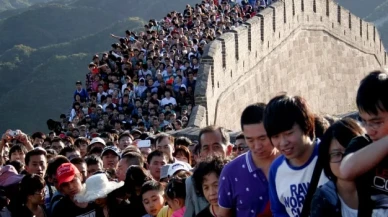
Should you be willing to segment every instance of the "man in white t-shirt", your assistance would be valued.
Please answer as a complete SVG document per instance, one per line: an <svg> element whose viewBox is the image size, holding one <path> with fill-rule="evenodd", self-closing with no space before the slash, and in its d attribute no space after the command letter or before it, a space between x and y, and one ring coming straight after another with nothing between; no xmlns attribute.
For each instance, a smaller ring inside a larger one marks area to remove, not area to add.
<svg viewBox="0 0 388 217"><path fill-rule="evenodd" d="M165 90L165 99L164 97L161 101L161 106L164 107L166 105L171 104L175 107L177 104L176 99L173 97L171 97L171 91L169 90Z"/></svg>
<svg viewBox="0 0 388 217"><path fill-rule="evenodd" d="M277 158L271 165L269 175L269 192L272 215L275 217L293 217L300 216L304 204L312 203L305 200L318 156L318 151L319 141L315 140L314 125L314 115L309 109L306 102L302 97L296 96L281 95L272 99L266 107L264 115L264 126L273 145L279 150L282 155ZM318 185L323 184L329 180L322 173Z"/></svg>

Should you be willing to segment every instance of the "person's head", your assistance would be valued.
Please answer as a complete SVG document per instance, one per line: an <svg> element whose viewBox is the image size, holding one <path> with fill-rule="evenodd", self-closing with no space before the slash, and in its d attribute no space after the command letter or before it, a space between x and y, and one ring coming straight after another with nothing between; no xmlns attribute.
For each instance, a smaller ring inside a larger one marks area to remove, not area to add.
<svg viewBox="0 0 388 217"><path fill-rule="evenodd" d="M299 96L291 96L284 94L275 97L271 99L266 108L264 114L264 124L266 132L272 143L286 158L292 161L307 160L309 156L306 155L314 140L314 115L310 110L305 99Z"/></svg>
<svg viewBox="0 0 388 217"><path fill-rule="evenodd" d="M116 169L117 167L117 165L120 159L120 152L116 146L108 146L106 147L105 147L101 155L101 156L103 163L103 167L106 169Z"/></svg>
<svg viewBox="0 0 388 217"><path fill-rule="evenodd" d="M124 154L123 154L118 164L116 175L119 181L123 181L125 180L126 172L129 167L133 165L135 165L143 167L144 165L144 160L141 154L140 154L136 152L129 152Z"/></svg>
<svg viewBox="0 0 388 217"><path fill-rule="evenodd" d="M24 145L17 144L13 146L12 146L9 151L8 156L9 154L9 160L12 161L18 160L22 162L23 164L25 161L25 155L27 152L27 150Z"/></svg>
<svg viewBox="0 0 388 217"><path fill-rule="evenodd" d="M217 157L211 157L203 161L198 164L196 169L193 174L193 183L194 181L196 191L201 195L205 197L209 204L214 206L218 206L218 189L219 177L224 166L228 162L225 158Z"/></svg>
<svg viewBox="0 0 388 217"><path fill-rule="evenodd" d="M200 129L199 137L200 153L201 157L213 156L217 155L218 156L224 156L222 157L229 156L232 152L232 147L230 144L230 139L229 135L223 127L209 126L204 128Z"/></svg>
<svg viewBox="0 0 388 217"><path fill-rule="evenodd" d="M328 120L322 116L318 115L316 115L314 116L315 130L315 134L316 138L322 138L322 137L325 132L330 126L330 124Z"/></svg>
<svg viewBox="0 0 388 217"><path fill-rule="evenodd" d="M83 158L77 157L75 157L70 160L70 162L75 166L76 166L80 173L82 177L82 182L85 182L87 177L88 177L87 170L87 166L86 162Z"/></svg>
<svg viewBox="0 0 388 217"><path fill-rule="evenodd" d="M45 177L47 166L47 160L46 155L47 157L47 152L42 148L35 148L27 153L25 157L25 168L28 173L32 174L36 174L42 176L40 177Z"/></svg>
<svg viewBox="0 0 388 217"><path fill-rule="evenodd" d="M179 137L175 139L175 147L179 146L180 145L188 147L191 145L192 145L192 141L189 138L185 137L181 136L183 137Z"/></svg>
<svg viewBox="0 0 388 217"><path fill-rule="evenodd" d="M46 184L44 179L40 175L34 174L28 174L23 177L23 178L20 184L20 195L22 199L23 204L25 204L29 203L33 205L44 205L45 193L44 189Z"/></svg>
<svg viewBox="0 0 388 217"><path fill-rule="evenodd" d="M148 167L150 172L152 176L155 180L159 180L160 179L160 175L161 169L164 165L168 163L168 157L162 152L158 150L155 150L148 155L147 160Z"/></svg>
<svg viewBox="0 0 388 217"><path fill-rule="evenodd" d="M186 191L185 180L186 179L172 178L169 182L165 190L164 196L165 194L166 201L171 209L174 211L178 210L184 206L185 206Z"/></svg>
<svg viewBox="0 0 388 217"><path fill-rule="evenodd" d="M97 155L90 155L86 157L85 160L87 168L87 178L99 171L103 171L103 163L101 158Z"/></svg>
<svg viewBox="0 0 388 217"><path fill-rule="evenodd" d="M75 146L78 147L81 155L81 157L85 157L87 153L87 148L90 142L87 138L83 137L80 137L76 139L74 143Z"/></svg>
<svg viewBox="0 0 388 217"><path fill-rule="evenodd" d="M244 135L246 143L255 159L265 159L269 157L273 154L275 150L267 136L267 133L264 127L263 121L264 117L264 111L267 106L263 103L258 103L247 106L242 113L240 122L242 131Z"/></svg>
<svg viewBox="0 0 388 217"><path fill-rule="evenodd" d="M132 144L133 140L134 139L132 135L128 133L123 133L121 134L120 134L119 138L119 142L118 146L121 150L125 150L124 149Z"/></svg>
<svg viewBox="0 0 388 217"><path fill-rule="evenodd" d="M40 132L36 132L32 134L31 137L33 141L33 145L34 147L37 146L42 146L45 139L46 139L46 135L44 133Z"/></svg>
<svg viewBox="0 0 388 217"><path fill-rule="evenodd" d="M243 133L241 133L237 135L234 147L235 150L236 148L236 154L237 156L242 154L248 151L249 149L249 148L246 143L245 137Z"/></svg>
<svg viewBox="0 0 388 217"><path fill-rule="evenodd" d="M73 164L69 163L64 163L58 167L56 174L58 182L59 190L62 194L72 199L75 195L81 192L82 188L82 177L80 173L77 168Z"/></svg>
<svg viewBox="0 0 388 217"><path fill-rule="evenodd" d="M191 159L191 154L189 149L185 146L182 146L180 145L175 148L175 151L173 155L176 159L180 161L185 162L191 165L192 164Z"/></svg>
<svg viewBox="0 0 388 217"><path fill-rule="evenodd" d="M158 134L156 138L156 146L158 150L163 152L164 153L169 157L169 161L172 161L174 150L174 137L173 137L170 135L163 133L159 134Z"/></svg>
<svg viewBox="0 0 388 217"><path fill-rule="evenodd" d="M105 140L103 140L103 139L99 137L96 137L92 139L89 146L87 148L88 153L90 151L94 148L101 148L101 149L105 148L106 144Z"/></svg>
<svg viewBox="0 0 388 217"><path fill-rule="evenodd" d="M25 166L21 161L17 160L16 161L12 161L8 163L7 164L7 165L11 165L15 168L19 175L23 170L24 172Z"/></svg>
<svg viewBox="0 0 388 217"><path fill-rule="evenodd" d="M62 152L61 151L65 146L64 142L62 141L60 137L54 137L51 142L51 148L53 149L58 153Z"/></svg>
<svg viewBox="0 0 388 217"><path fill-rule="evenodd" d="M140 195L142 185L147 181L152 180L152 178L149 173L146 169L140 166L133 165L128 168L128 169L126 173L125 183L124 188L127 194L131 195L136 194L136 195Z"/></svg>
<svg viewBox="0 0 388 217"><path fill-rule="evenodd" d="M47 169L47 175L49 182L53 184L57 190L59 188L56 172L59 166L65 163L69 163L70 162L66 157L59 155L55 157L49 162Z"/></svg>
<svg viewBox="0 0 388 217"><path fill-rule="evenodd" d="M386 94L388 90L388 73L380 71L374 71L365 77L361 82L357 93L356 102L359 112L360 120L362 124L365 128L368 134L373 141L379 140L388 134L388 95Z"/></svg>
<svg viewBox="0 0 388 217"><path fill-rule="evenodd" d="M73 145L69 145L71 146L67 146L63 148L59 154L60 155L62 155L66 157L70 160L73 158L77 157L81 157L80 151L78 147Z"/></svg>
<svg viewBox="0 0 388 217"><path fill-rule="evenodd" d="M142 203L147 213L152 216L156 216L163 207L165 202L164 197L164 190L163 186L160 182L153 180L151 180L144 183L141 188Z"/></svg>
<svg viewBox="0 0 388 217"><path fill-rule="evenodd" d="M336 181L339 174L339 167L345 152L345 150L350 142L353 138L364 134L363 130L357 123L357 122L349 118L347 118L337 121L331 126L330 126L322 137L321 142L319 146L319 159L326 175L330 180Z"/></svg>

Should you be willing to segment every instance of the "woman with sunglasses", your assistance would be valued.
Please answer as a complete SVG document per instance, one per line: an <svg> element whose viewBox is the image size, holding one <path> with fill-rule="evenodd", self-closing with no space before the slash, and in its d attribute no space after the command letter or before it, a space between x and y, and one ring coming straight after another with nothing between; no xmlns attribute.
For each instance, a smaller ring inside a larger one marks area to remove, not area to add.
<svg viewBox="0 0 388 217"><path fill-rule="evenodd" d="M311 207L310 217L357 217L358 209L358 197L355 182L344 180L338 177L340 164L344 155L346 149L352 138L365 134L363 130L354 120L346 118L338 121L328 128L322 137L321 143L319 147L319 159L325 174L330 180L329 182L317 189L313 197Z"/></svg>

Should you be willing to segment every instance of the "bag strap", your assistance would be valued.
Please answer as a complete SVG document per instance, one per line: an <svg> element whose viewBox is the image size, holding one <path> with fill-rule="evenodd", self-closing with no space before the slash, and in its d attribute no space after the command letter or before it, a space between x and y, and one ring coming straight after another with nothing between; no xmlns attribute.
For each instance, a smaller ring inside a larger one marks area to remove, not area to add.
<svg viewBox="0 0 388 217"><path fill-rule="evenodd" d="M310 213L310 210L312 198L317 188L322 171L323 168L320 161L321 161L318 154L318 157L313 173L310 183L304 202L302 210L300 217L308 217Z"/></svg>

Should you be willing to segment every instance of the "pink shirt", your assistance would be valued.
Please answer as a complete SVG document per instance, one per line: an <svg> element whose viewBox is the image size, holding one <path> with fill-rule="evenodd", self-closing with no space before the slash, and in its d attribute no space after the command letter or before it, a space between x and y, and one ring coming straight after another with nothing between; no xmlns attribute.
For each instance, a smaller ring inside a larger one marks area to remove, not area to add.
<svg viewBox="0 0 388 217"><path fill-rule="evenodd" d="M185 206L173 212L174 213L170 216L173 217L183 217L186 209Z"/></svg>

